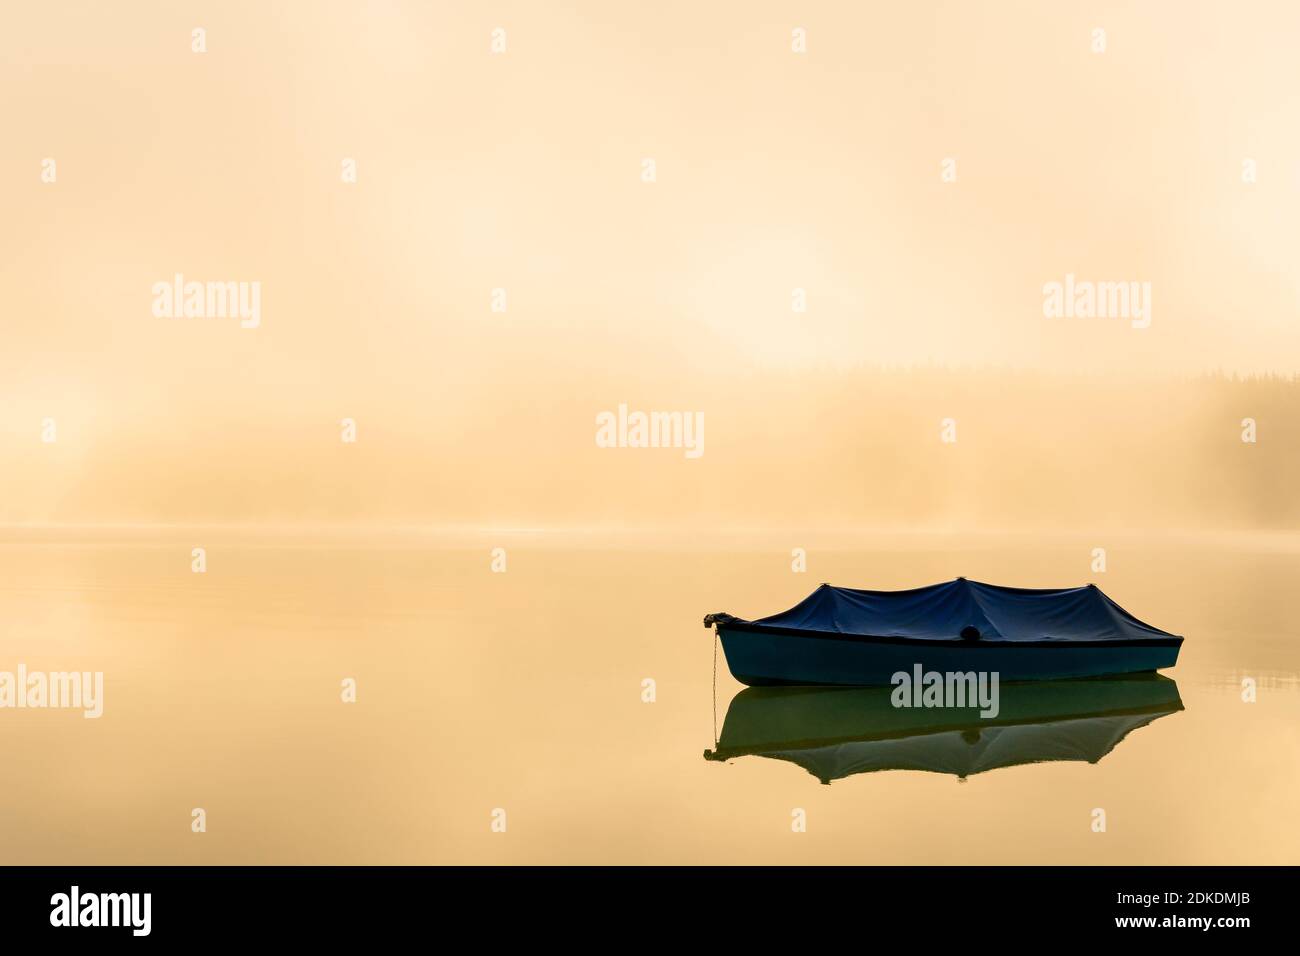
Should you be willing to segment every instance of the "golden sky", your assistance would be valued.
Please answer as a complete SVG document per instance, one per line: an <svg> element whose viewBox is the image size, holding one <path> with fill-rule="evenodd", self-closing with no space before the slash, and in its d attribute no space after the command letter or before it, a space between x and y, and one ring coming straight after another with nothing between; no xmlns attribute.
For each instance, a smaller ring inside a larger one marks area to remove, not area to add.
<svg viewBox="0 0 1300 956"><path fill-rule="evenodd" d="M1018 368L1049 375L1105 371L1135 377L1222 370L1294 372L1300 364L1300 271L1295 224L1300 201L1300 93L1294 66L1300 7L1291 3L685 3L166 3L87 3L24 4L7 12L0 38L0 202L6 227L0 233L0 442L25 473L6 477L9 521L71 514L111 518L119 501L155 488L159 517L193 514L174 502L231 497L213 515L292 513L312 492L282 466L336 440L339 419L356 416L363 441L390 434L396 459L444 477L505 446L545 449L556 459L538 473L564 487L568 442L590 443L594 415L625 400L655 408L701 409L702 382L780 372L819 382L824 370L917 364ZM1043 317L1043 285L1065 278L1151 283L1152 323ZM261 282L262 321L157 318L150 289L179 273L192 280ZM371 484L319 503L320 513L364 511L386 486ZM275 477L233 490L209 479L234 463ZM60 423L59 449L28 448L46 416ZM492 289L506 289L507 311L491 311ZM791 51L793 30L806 30L807 53ZM791 311L793 289L805 289L807 312ZM343 160L356 160L357 182L342 182ZM192 52L193 29L205 29L206 53ZM42 182L42 161L53 158L57 180ZM1257 182L1241 181L1245 160L1256 162ZM495 28L505 30L505 52L491 52ZM656 182L643 182L643 160L654 159ZM940 179L947 158L955 159L956 181Z"/></svg>

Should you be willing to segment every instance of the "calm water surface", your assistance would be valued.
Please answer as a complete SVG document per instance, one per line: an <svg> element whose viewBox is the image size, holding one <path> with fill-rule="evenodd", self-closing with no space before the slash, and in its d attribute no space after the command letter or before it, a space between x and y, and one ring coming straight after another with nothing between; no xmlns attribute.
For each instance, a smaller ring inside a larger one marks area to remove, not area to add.
<svg viewBox="0 0 1300 956"><path fill-rule="evenodd" d="M1300 643L1293 596L1300 576L1300 542L1279 537L1112 541L1105 574L1090 572L1091 540L871 535L818 548L808 542L503 539L449 543L433 538L218 538L213 535L89 536L11 533L0 545L0 670L103 670L104 716L91 721L74 711L0 710L5 773L0 795L0 863L1293 863L1300 862ZM886 588L915 586L958 576L1025 586L1067 586L1092 580L1140 618L1187 637L1174 678L1184 708L1132 730L1098 761L1043 762L959 776L915 770L865 771L824 784L797 763L754 755L706 761L738 686L720 661L714 714L713 643L700 618L711 610L757 617L791 606L820 582ZM809 546L809 573L790 572L790 547ZM190 572L190 547L208 547L208 573ZM507 572L491 573L489 550L508 547ZM1258 702L1241 701L1242 677L1258 681ZM191 809L207 811L207 833L191 833ZM358 684L356 704L340 701L341 680ZM490 832L495 808L506 810L507 832ZM1107 812L1107 832L1092 832L1093 808ZM791 832L794 809L806 811L807 833ZM655 680L656 702L641 702L645 678Z"/></svg>

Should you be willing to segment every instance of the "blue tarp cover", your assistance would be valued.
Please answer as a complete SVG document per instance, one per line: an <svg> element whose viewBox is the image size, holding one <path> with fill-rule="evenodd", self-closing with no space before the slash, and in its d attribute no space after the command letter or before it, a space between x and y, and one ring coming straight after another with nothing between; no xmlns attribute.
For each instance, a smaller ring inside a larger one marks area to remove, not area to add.
<svg viewBox="0 0 1300 956"><path fill-rule="evenodd" d="M1171 634L1137 620L1093 585L1066 589L1028 589L997 586L959 578L953 581L904 591L874 591L835 587L825 583L792 609L752 622L757 625L868 636L952 641L966 627L978 628L981 641L1093 641L1171 638Z"/></svg>

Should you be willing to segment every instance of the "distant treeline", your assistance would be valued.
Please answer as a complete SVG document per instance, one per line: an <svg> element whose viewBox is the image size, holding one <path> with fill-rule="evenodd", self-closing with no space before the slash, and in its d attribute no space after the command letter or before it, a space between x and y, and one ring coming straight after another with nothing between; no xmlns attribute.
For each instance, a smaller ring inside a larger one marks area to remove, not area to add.
<svg viewBox="0 0 1300 956"><path fill-rule="evenodd" d="M973 527L1069 527L1098 524L1171 527L1300 527L1300 383L1295 376L1202 375L1190 378L1141 381L1104 375L1059 377L1039 373L921 368L856 374L833 372L814 378L750 374L719 401L749 429L747 442L733 450L751 461L754 481L735 480L736 502L758 511L758 498L774 484L786 490L772 510L790 508L832 521L838 516L888 524ZM713 415L708 454L730 453L726 429ZM755 453L764 438L768 454Z"/></svg>
<svg viewBox="0 0 1300 956"><path fill-rule="evenodd" d="M370 394L346 409L356 424L356 443L340 441L339 415L309 400L235 413L217 396L174 401L163 441L158 420L105 407L91 427L64 430L56 446L8 436L7 470L0 477L0 518L9 521L126 522L314 522L516 527L824 529L875 527L894 529L1300 528L1300 381L1294 376L1205 375L1180 379L929 368L785 372L723 364L702 374L686 365L665 377L629 376L614 368L583 368L536 366L499 375L431 401L400 393ZM702 454L691 458L680 448L599 447L598 420L623 404L633 411L703 413Z"/></svg>

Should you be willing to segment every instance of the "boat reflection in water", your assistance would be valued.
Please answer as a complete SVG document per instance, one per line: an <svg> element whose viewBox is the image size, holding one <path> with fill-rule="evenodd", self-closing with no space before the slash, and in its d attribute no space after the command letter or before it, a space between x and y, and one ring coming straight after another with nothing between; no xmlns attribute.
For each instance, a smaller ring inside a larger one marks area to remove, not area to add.
<svg viewBox="0 0 1300 956"><path fill-rule="evenodd" d="M892 687L750 687L731 700L717 749L703 753L707 760L725 760L753 754L797 763L824 783L856 774L886 770L915 770L951 774L960 778L995 769L1047 761L1099 761L1133 731L1184 708L1174 680L1154 673L1119 677L1001 684L999 712L995 718L981 719L977 709L937 708L896 708L891 702Z"/></svg>

